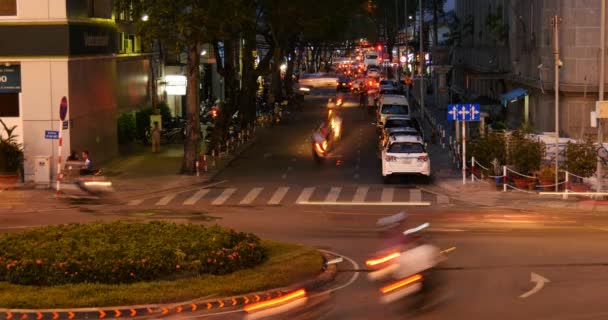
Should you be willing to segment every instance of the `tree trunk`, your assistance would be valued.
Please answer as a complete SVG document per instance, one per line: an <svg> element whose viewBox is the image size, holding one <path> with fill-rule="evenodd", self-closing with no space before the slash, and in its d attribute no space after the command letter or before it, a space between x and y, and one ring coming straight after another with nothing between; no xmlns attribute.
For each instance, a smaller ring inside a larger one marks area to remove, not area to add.
<svg viewBox="0 0 608 320"><path fill-rule="evenodd" d="M437 46L438 44L438 16L439 10L438 5L438 1L434 1L432 2L433 8L433 46Z"/></svg>
<svg viewBox="0 0 608 320"><path fill-rule="evenodd" d="M199 108L199 92L200 74L199 70L200 60L200 45L196 44L188 47L187 52L188 56L187 63L187 79L188 83L187 87L186 108L186 135L184 141L184 154L181 172L184 174L192 174L196 173L196 161L200 151L200 131Z"/></svg>
<svg viewBox="0 0 608 320"><path fill-rule="evenodd" d="M289 50L288 55L288 59L286 72L284 82L285 80L285 85L286 95L290 97L293 93L293 78L294 70L295 54L295 50L292 46Z"/></svg>
<svg viewBox="0 0 608 320"><path fill-rule="evenodd" d="M223 147L223 143L226 141L227 133L231 118L235 111L236 111L238 98L238 80L236 77L236 51L235 40L224 40L224 67L217 70L222 76L224 80L225 95L226 99L220 110L216 123L212 137L212 145L214 148ZM222 61L218 60L218 65L220 65Z"/></svg>
<svg viewBox="0 0 608 320"><path fill-rule="evenodd" d="M254 66L253 52L255 49L255 32L246 32L245 35L243 50L243 61L242 88L239 109L242 116L241 121L241 125L248 125L255 120L256 104L256 80Z"/></svg>
<svg viewBox="0 0 608 320"><path fill-rule="evenodd" d="M271 93L274 98L274 103L279 103L282 99L282 86L280 74L281 73L280 66L282 62L282 48L276 43L273 53L272 77L271 85L272 85L271 89Z"/></svg>

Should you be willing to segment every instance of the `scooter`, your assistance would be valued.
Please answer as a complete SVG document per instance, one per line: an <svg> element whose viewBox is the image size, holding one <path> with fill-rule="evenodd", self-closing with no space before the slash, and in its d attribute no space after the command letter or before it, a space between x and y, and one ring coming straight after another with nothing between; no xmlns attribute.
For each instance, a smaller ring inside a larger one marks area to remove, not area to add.
<svg viewBox="0 0 608 320"><path fill-rule="evenodd" d="M434 245L423 243L419 240L419 233L429 227L430 223L424 223L414 228L408 229L402 232L403 241L391 248L380 253L366 261L366 265L369 270L368 279L380 283L379 294L379 301L383 304L391 304L398 301L409 303L414 309L422 309L430 305L438 299L441 282L436 271L437 266L447 260L446 253L456 249L441 250ZM399 220L404 220L406 216L402 213L383 219L390 224L390 228L400 228ZM379 220L379 225L388 225Z"/></svg>
<svg viewBox="0 0 608 320"><path fill-rule="evenodd" d="M60 193L63 197L75 200L98 200L102 198L107 198L114 190L111 183L103 174L102 170L98 169L97 170L83 169L83 163L78 161L68 161L62 173Z"/></svg>
<svg viewBox="0 0 608 320"><path fill-rule="evenodd" d="M313 158L317 164L322 163L328 156L330 144L329 143L328 137L321 134L320 130L317 130L311 138L312 144L312 152Z"/></svg>

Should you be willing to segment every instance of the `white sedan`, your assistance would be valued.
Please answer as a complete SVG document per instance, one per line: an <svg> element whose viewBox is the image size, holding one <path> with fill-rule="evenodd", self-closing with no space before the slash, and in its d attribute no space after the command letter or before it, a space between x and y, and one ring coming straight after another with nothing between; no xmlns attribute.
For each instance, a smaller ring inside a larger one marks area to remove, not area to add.
<svg viewBox="0 0 608 320"><path fill-rule="evenodd" d="M382 151L381 157L382 165L382 175L386 182L390 176L400 174L416 174L430 177L431 173L430 159L424 143L420 137L403 135L399 135L390 137L388 142Z"/></svg>

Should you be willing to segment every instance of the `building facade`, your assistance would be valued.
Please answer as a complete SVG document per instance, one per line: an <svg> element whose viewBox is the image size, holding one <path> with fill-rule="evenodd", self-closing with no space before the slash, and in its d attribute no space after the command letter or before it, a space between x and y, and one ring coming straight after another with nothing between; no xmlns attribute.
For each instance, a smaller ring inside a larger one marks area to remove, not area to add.
<svg viewBox="0 0 608 320"><path fill-rule="evenodd" d="M487 96L500 100L503 93L520 87L528 92L530 124L539 132L555 132L554 68L555 62L552 17L556 15L560 17L558 36L562 66L559 71L559 85L560 99L559 103L560 135L576 139L595 134L597 129L590 127L590 112L595 109L595 102L598 98L600 67L600 22L601 0L457 0L456 12L461 24L462 39L460 45L456 47L454 61L455 66L453 88L470 96ZM524 99L512 102L506 101L509 124L513 127L524 120Z"/></svg>
<svg viewBox="0 0 608 320"><path fill-rule="evenodd" d="M66 158L71 150L78 151L89 150L94 161L98 162L114 157L118 153L117 136L117 113L128 111L147 102L149 98L150 58L142 53L141 42L122 20L129 20L114 14L111 0L3 0L0 4L0 35L5 41L0 42L0 77L10 78L11 86L0 86L0 118L10 126L16 125L19 142L23 144L25 156L24 172L25 180L32 180L38 156L49 156L51 160L51 176L55 177L58 141L46 132L61 131L63 142L62 157ZM59 117L60 102L65 97L68 102L67 123L61 123Z"/></svg>

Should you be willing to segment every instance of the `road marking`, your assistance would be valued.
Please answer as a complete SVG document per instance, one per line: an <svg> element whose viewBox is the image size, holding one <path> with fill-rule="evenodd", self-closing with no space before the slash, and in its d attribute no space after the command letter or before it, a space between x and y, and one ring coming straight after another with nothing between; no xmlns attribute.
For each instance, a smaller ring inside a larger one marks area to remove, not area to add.
<svg viewBox="0 0 608 320"><path fill-rule="evenodd" d="M389 203L393 201L394 192L394 188L383 188L382 191L381 198L381 202L385 203Z"/></svg>
<svg viewBox="0 0 608 320"><path fill-rule="evenodd" d="M422 201L422 194L420 190L418 189L410 189L409 192L409 200L413 202L418 202Z"/></svg>
<svg viewBox="0 0 608 320"><path fill-rule="evenodd" d="M183 205L193 205L195 204L211 190L208 189L202 189L198 191L193 195L186 200L184 201Z"/></svg>
<svg viewBox="0 0 608 320"><path fill-rule="evenodd" d="M172 194L167 195L160 199L155 205L158 206L164 206L170 203L177 195L176 193L172 193Z"/></svg>
<svg viewBox="0 0 608 320"><path fill-rule="evenodd" d="M136 206L141 204L145 201L142 199L136 199L138 200L133 200L129 201L127 205L130 206Z"/></svg>
<svg viewBox="0 0 608 320"><path fill-rule="evenodd" d="M369 190L369 187L358 187L356 190L353 200L353 202L364 202L366 197Z"/></svg>
<svg viewBox="0 0 608 320"><path fill-rule="evenodd" d="M272 196L270 200L268 202L269 205L276 205L280 204L280 203L290 189L289 187L279 187Z"/></svg>
<svg viewBox="0 0 608 320"><path fill-rule="evenodd" d="M323 206L321 205L336 206L429 206L432 204L429 202L337 202L315 201L299 201L295 204L302 205L316 205Z"/></svg>
<svg viewBox="0 0 608 320"><path fill-rule="evenodd" d="M240 202L240 204L251 204L257 197L262 191L265 188L261 187L258 187L251 189L247 194Z"/></svg>
<svg viewBox="0 0 608 320"><path fill-rule="evenodd" d="M329 293L330 293L347 287L351 285L358 279L360 272L353 272L353 276L344 284L340 286L333 288L330 289L325 292L320 293L318 294ZM337 256L341 257L348 261L353 266L353 270L359 270L360 266L352 259L348 257L331 251L320 249L318 250L320 251Z"/></svg>
<svg viewBox="0 0 608 320"><path fill-rule="evenodd" d="M530 291L529 291L521 295L520 294L520 298L524 298L524 299L536 293L542 289L544 287L545 283L549 283L550 281L542 276L532 272L530 281L536 284L535 285Z"/></svg>
<svg viewBox="0 0 608 320"><path fill-rule="evenodd" d="M225 203L228 199L236 190L236 188L227 188L210 204L215 205L221 205Z"/></svg>
<svg viewBox="0 0 608 320"><path fill-rule="evenodd" d="M326 197L325 201L328 202L336 202L339 196L342 189L341 187L332 187Z"/></svg>
<svg viewBox="0 0 608 320"><path fill-rule="evenodd" d="M315 187L309 187L303 189L296 201L296 203L304 202L308 202L308 201L312 195L315 189Z"/></svg>

